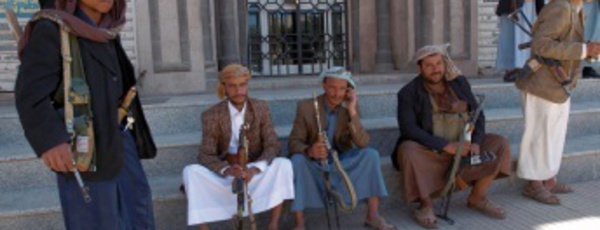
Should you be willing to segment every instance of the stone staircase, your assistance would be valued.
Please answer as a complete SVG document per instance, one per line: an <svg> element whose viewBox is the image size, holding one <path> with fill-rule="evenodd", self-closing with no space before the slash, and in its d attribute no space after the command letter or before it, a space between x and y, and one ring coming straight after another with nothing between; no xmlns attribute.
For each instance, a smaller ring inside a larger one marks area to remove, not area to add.
<svg viewBox="0 0 600 230"><path fill-rule="evenodd" d="M185 166L196 162L197 151L201 137L200 113L219 100L211 93L164 97L142 98L147 118L159 149L157 159L143 161L152 189L157 229L189 229L186 225L186 199L179 193L178 188L182 181L180 172ZM0 229L64 229L54 175L47 170L33 152L24 138L14 106L10 105L0 105ZM396 118L396 93L413 75L388 75L359 76L358 96L364 125L371 135L371 145L381 151L382 167L390 196L382 201L383 206L407 206L400 202L400 182L389 158L398 134ZM593 180L600 178L600 99L600 80L581 80L573 96L565 154L559 180L570 183ZM486 131L504 135L511 141L513 161L518 153L518 146L523 130L523 122L520 105L520 93L513 85L501 82L500 78L473 78L471 82L475 92L485 94L487 98L484 112L487 119ZM250 96L269 101L272 119L283 146L287 148L287 139L295 113L296 101L310 98L313 92L319 93L323 91L314 78L300 77L292 80L293 85L281 83L281 80L252 79ZM498 181L492 188L493 192L504 192L518 189L522 182L510 178ZM309 217L324 219L322 209L306 213ZM222 222L211 225L217 229L230 229L229 224ZM290 215L284 215L283 226L291 226L293 219ZM269 215L261 214L259 220L267 219ZM353 214L341 218L352 218ZM363 204L358 210L365 209Z"/></svg>

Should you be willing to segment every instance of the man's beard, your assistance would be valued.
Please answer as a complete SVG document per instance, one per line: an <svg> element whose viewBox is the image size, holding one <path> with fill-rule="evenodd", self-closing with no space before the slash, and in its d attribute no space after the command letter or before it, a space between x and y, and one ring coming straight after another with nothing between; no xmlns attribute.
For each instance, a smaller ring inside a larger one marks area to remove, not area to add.
<svg viewBox="0 0 600 230"><path fill-rule="evenodd" d="M443 73L439 72L435 72L426 77L424 77L424 79L427 83L436 84L442 81L443 79Z"/></svg>
<svg viewBox="0 0 600 230"><path fill-rule="evenodd" d="M242 105L246 102L248 97L247 96L247 95L239 95L233 98L230 98L230 101L233 103L231 104L238 105Z"/></svg>

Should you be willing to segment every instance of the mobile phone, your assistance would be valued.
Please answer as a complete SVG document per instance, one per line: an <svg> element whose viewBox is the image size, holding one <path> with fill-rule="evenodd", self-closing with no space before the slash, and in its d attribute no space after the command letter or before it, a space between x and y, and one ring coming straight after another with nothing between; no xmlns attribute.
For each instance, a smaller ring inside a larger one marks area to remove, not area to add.
<svg viewBox="0 0 600 230"><path fill-rule="evenodd" d="M352 99L351 95L350 97L350 92L354 91L353 90L352 88L348 88L346 91L345 98L344 96L344 100L349 101L353 100Z"/></svg>

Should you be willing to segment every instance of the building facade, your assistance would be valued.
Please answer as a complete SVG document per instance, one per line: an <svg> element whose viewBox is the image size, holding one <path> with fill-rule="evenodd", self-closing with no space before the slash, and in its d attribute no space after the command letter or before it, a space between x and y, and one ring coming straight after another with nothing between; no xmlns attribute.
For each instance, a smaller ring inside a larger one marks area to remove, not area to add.
<svg viewBox="0 0 600 230"><path fill-rule="evenodd" d="M450 55L465 73L471 75L477 74L481 43L478 39L478 21L482 19L478 12L479 7L494 4L484 0L253 0L128 0L127 24L121 35L126 50L136 68L143 95L167 95L204 92L213 88L219 69L230 63L242 63L250 68L254 76L281 78L303 75L316 75L324 69L334 65L341 65L355 72L370 73L416 72L412 58L416 50L423 45L450 43ZM17 69L16 44L8 29L4 12L0 10L0 91L11 91ZM37 9L37 0L1 0L0 5L15 10L22 26Z"/></svg>

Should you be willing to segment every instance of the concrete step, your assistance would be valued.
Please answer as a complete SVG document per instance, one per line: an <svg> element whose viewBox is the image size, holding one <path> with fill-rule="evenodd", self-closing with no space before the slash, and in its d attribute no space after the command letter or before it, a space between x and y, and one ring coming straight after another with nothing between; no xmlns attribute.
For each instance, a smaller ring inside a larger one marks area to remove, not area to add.
<svg viewBox="0 0 600 230"><path fill-rule="evenodd" d="M58 191L55 186L46 186L19 190L0 190L0 229L64 229L64 228L58 195ZM157 229L173 229L169 226L185 226L187 216L185 214L185 197L178 192L178 188L182 180L180 175L170 175L172 176L154 177L150 177L149 182L151 186L153 195L155 215L157 219Z"/></svg>
<svg viewBox="0 0 600 230"><path fill-rule="evenodd" d="M169 97L154 97L142 99L146 115L154 135L196 132L201 129L201 112L219 101L213 94L200 94L198 95L188 95ZM358 87L359 101L362 117L366 119L392 117L396 116L397 101L396 93L406 82L392 82L387 84L366 85ZM271 109L271 117L275 125L286 125L292 123L295 113L297 101L310 98L313 92L323 92L318 86L309 88L257 90L250 92L251 96L268 101ZM512 84L504 83L497 79L472 79L474 92L486 94L486 109L505 108L520 108L520 93ZM23 136L23 132L13 105L0 106L0 146L23 146L27 144ZM592 79L586 79L581 81L577 89L573 94L572 100L573 104L593 102L600 97L600 93L595 89L600 88L600 80Z"/></svg>
<svg viewBox="0 0 600 230"><path fill-rule="evenodd" d="M0 229L62 229L62 219L56 186L43 186L24 189L9 188L0 190ZM152 188L155 211L155 216L158 229L193 229L186 226L186 198L177 190L182 180L180 174L150 176L149 181ZM595 136L584 139L572 140L567 146L568 153L563 159L562 168L558 177L561 182L572 184L587 181L600 181L600 175L598 171L600 164L600 144L596 141L600 136ZM389 195L381 201L382 210L392 209L407 212L410 206L401 200L401 186L400 173L394 170L389 157L381 159L381 165ZM512 177L496 181L490 190L491 194L518 194L523 182ZM326 222L322 210L309 210L306 217L311 219L310 225L319 229L324 227ZM364 215L366 208L363 203L353 214L342 214L342 223L353 223L357 214ZM287 229L293 225L292 214L286 213L282 219L282 228ZM228 220L210 225L215 229L230 229ZM263 224L268 221L268 214L264 213L258 216L260 230L264 228ZM463 191L453 198L454 202L464 203L466 192ZM453 208L452 212L456 217L471 218L471 214L461 214ZM575 186L576 191L581 191ZM510 201L510 205L516 204ZM506 203L501 203L506 207ZM595 199L599 197L594 195Z"/></svg>
<svg viewBox="0 0 600 230"><path fill-rule="evenodd" d="M214 95L192 95L188 97L166 98L153 98L148 100L146 104L146 115L151 124L153 132L157 134L184 132L191 132L201 129L201 112L218 102ZM397 112L397 92L406 82L393 82L385 85L368 85L359 87L357 91L359 98L359 105L363 119L395 117ZM250 92L250 96L269 101L271 116L274 125L286 125L292 123L296 110L297 101L307 99L312 97L313 92L322 93L321 87L313 87L309 88L263 90ZM491 79L478 79L473 81L473 88L476 93L485 94L487 98L485 107L489 109L500 108L520 108L520 93L512 84L504 83ZM592 86L600 87L600 80L586 81L574 93L572 100L574 104L593 101L600 96L593 88L586 88Z"/></svg>
<svg viewBox="0 0 600 230"><path fill-rule="evenodd" d="M35 155L29 146L13 147L9 146L0 150L0 184L9 188L23 188L54 184L53 175L46 170L41 161ZM201 138L201 134L199 130L195 132L164 135L154 135L159 151L156 159L142 161L149 176L155 176L180 173L185 165L195 162ZM584 139L600 135L600 110L587 108L600 108L600 103L594 102L588 102L574 105L569 124L569 131L567 137L567 146L573 140ZM486 111L488 121L486 131L503 135L515 146L520 142L523 129L523 123L519 109L490 109ZM398 135L396 118L387 118L367 119L363 122L371 137L370 145L378 149L383 157L391 155ZM275 128L283 148L282 155L287 155L287 139L291 129L291 125L282 125ZM518 153L518 149L512 152L515 158Z"/></svg>

